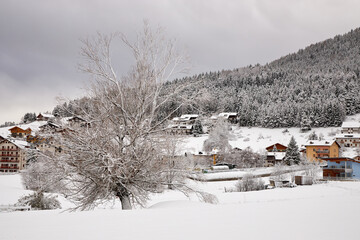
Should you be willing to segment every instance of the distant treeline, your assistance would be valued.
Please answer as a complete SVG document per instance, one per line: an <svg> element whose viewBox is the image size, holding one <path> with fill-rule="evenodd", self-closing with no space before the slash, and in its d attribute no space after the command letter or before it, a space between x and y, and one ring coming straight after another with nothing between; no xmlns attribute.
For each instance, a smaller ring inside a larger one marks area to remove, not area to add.
<svg viewBox="0 0 360 240"><path fill-rule="evenodd" d="M161 114L166 115L170 113L184 102L184 94L187 99L192 99L190 103L179 108L171 117L189 113L197 113L209 116L218 112L239 112L239 126L257 126L273 128L282 127L301 127L309 125L316 127L340 126L346 115L352 115L360 112L360 28L343 35L312 45L293 54L288 55L263 66L259 64L238 69L204 73L181 79L176 79L166 84L165 91L174 91L181 86L186 86L179 95L163 107ZM86 107L91 99L85 99L75 100L55 108L53 114L65 116L75 112L81 114L82 110L76 109L79 104Z"/></svg>

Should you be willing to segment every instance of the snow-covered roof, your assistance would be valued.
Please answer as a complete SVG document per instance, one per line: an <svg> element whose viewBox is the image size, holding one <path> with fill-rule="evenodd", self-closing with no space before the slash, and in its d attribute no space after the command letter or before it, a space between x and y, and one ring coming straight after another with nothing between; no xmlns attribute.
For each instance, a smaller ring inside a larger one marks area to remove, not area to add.
<svg viewBox="0 0 360 240"><path fill-rule="evenodd" d="M186 115L181 115L181 117L179 118L184 119L196 118L200 115L195 114L184 114Z"/></svg>
<svg viewBox="0 0 360 240"><path fill-rule="evenodd" d="M27 147L29 147L29 143L25 141L19 140L9 140L20 148L23 149Z"/></svg>
<svg viewBox="0 0 360 240"><path fill-rule="evenodd" d="M342 126L340 127L345 128L360 128L360 123L358 122L343 122Z"/></svg>
<svg viewBox="0 0 360 240"><path fill-rule="evenodd" d="M29 147L29 143L25 141L21 140L11 139L4 138L4 139L20 148L21 149L23 149Z"/></svg>
<svg viewBox="0 0 360 240"><path fill-rule="evenodd" d="M40 115L47 118L54 118L55 116L51 114L41 113L37 116L39 117Z"/></svg>
<svg viewBox="0 0 360 240"><path fill-rule="evenodd" d="M224 113L219 113L219 115L217 116L227 118L231 116L235 116L236 118L237 114L238 113L232 112L222 112Z"/></svg>
<svg viewBox="0 0 360 240"><path fill-rule="evenodd" d="M195 119L199 117L199 115L195 114L183 114L185 115L180 115L182 116L178 117L173 118L173 121L187 121L191 119L191 118Z"/></svg>
<svg viewBox="0 0 360 240"><path fill-rule="evenodd" d="M308 142L304 145L307 146L330 146L336 141L332 140L309 140L311 141L306 141Z"/></svg>

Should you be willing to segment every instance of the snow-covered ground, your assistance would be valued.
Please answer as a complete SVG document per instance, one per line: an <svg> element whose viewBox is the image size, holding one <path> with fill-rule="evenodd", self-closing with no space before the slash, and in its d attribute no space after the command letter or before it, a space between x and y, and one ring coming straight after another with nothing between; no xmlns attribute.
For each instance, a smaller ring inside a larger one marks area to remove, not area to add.
<svg viewBox="0 0 360 240"><path fill-rule="evenodd" d="M234 185L235 181L226 182L192 183L193 186L200 188L217 196L219 204L200 203L194 196L190 200L180 193L175 191L170 191L152 196L147 208L128 211L121 211L117 204L112 208L100 209L84 212L63 212L59 210L20 212L0 212L0 239L4 240L13 239L51 239L55 240L72 239L154 239L158 240L167 239L302 239L359 239L357 229L360 210L358 206L360 199L360 182L333 182L310 186L301 186L294 188L285 188L244 193L230 192L225 192L223 188L230 188ZM0 175L0 204L9 204L26 192L22 187L19 175ZM61 202L67 204L65 199L61 198Z"/></svg>

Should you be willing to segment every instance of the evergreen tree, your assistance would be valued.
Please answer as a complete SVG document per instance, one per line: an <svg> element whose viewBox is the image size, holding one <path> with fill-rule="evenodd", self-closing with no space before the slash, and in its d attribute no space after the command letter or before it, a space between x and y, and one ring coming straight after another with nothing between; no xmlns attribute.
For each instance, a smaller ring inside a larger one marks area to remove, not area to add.
<svg viewBox="0 0 360 240"><path fill-rule="evenodd" d="M193 133L196 134L203 134L203 128L200 120L196 120L193 126Z"/></svg>
<svg viewBox="0 0 360 240"><path fill-rule="evenodd" d="M318 140L319 139L316 133L315 132L314 130L310 135L309 134L308 140Z"/></svg>
<svg viewBox="0 0 360 240"><path fill-rule="evenodd" d="M284 159L284 161L287 165L298 164L300 163L300 153L296 142L294 137L292 136L287 148L286 153Z"/></svg>

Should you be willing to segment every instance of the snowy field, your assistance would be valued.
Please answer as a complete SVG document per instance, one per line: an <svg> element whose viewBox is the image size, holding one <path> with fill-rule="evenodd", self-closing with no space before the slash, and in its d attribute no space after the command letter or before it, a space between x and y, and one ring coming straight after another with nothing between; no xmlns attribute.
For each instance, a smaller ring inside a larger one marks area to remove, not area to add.
<svg viewBox="0 0 360 240"><path fill-rule="evenodd" d="M192 183L193 186L200 188L217 196L219 204L200 203L195 197L188 199L180 193L175 191L168 191L162 194L153 195L147 208L125 211L120 210L117 201L112 207L100 208L93 211L79 212L65 212L58 210L19 212L0 212L0 240L21 239L33 240L46 239L62 240L67 239L154 239L158 240L179 239L302 239L360 239L356 230L359 223L360 209L358 205L360 201L360 182L333 182L309 186L301 186L294 188L286 188L243 193L225 192L224 188L234 187L235 181L228 182ZM10 204L27 191L23 190L19 175L0 175L0 204ZM71 206L65 199L59 198L63 205Z"/></svg>

